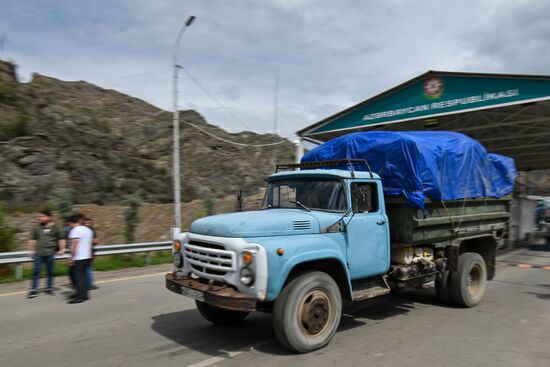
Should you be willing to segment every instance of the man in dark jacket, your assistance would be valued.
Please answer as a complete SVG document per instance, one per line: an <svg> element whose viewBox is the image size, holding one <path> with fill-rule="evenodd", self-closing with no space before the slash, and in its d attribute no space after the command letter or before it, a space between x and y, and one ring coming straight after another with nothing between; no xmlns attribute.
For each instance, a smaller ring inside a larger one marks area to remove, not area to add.
<svg viewBox="0 0 550 367"><path fill-rule="evenodd" d="M53 217L50 211L40 211L38 217L39 223L33 229L31 233L31 239L29 242L29 253L34 259L34 263L32 275L31 286L27 298L33 298L37 296L37 291L42 265L45 265L47 272L47 282L46 293L53 296L53 286L54 258L57 251L61 255L65 250L65 242L62 230L57 227L53 221Z"/></svg>

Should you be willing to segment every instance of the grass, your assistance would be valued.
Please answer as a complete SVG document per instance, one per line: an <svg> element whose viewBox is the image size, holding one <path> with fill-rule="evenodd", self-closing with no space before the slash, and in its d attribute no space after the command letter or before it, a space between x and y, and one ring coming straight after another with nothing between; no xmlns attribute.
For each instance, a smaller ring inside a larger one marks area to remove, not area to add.
<svg viewBox="0 0 550 367"><path fill-rule="evenodd" d="M93 266L94 271L105 271L121 269L133 267L142 267L146 266L146 255L137 253L139 254L113 255L97 257L94 261ZM171 250L166 251L151 252L151 265L170 263L172 260ZM59 276L68 275L69 267L66 260L59 260L55 262L54 272L55 276ZM15 278L15 271L14 269L7 275L0 276L0 284L20 281ZM27 280L31 278L32 270L32 263L24 264L23 273L23 279ZM45 270L43 267L42 272L42 276L45 276Z"/></svg>

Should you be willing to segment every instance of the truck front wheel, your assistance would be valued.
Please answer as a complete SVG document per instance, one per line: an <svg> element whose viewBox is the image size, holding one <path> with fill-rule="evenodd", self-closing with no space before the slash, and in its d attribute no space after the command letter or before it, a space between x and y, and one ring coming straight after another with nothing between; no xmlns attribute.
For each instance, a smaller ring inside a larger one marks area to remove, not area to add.
<svg viewBox="0 0 550 367"><path fill-rule="evenodd" d="M459 256L458 261L458 272L451 272L451 295L455 304L462 307L473 307L480 303L484 295L487 281L487 271L485 262L482 256L476 253L466 252Z"/></svg>
<svg viewBox="0 0 550 367"><path fill-rule="evenodd" d="M338 328L342 311L342 301L339 288L333 278L323 272L313 271L299 276L286 285L275 302L273 310L273 327L278 340L286 348L299 353L306 353L323 347L329 343Z"/></svg>
<svg viewBox="0 0 550 367"><path fill-rule="evenodd" d="M196 305L198 310L203 317L207 320L215 324L221 325L237 323L243 320L250 312L236 311L219 308L203 302L196 300Z"/></svg>

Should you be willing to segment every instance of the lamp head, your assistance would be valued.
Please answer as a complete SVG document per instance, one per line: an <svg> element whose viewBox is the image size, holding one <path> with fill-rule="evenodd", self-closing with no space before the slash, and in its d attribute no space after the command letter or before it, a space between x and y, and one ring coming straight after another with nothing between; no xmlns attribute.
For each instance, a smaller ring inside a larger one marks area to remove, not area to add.
<svg viewBox="0 0 550 367"><path fill-rule="evenodd" d="M187 20L185 24L187 27L191 26L195 19L195 16L190 16Z"/></svg>

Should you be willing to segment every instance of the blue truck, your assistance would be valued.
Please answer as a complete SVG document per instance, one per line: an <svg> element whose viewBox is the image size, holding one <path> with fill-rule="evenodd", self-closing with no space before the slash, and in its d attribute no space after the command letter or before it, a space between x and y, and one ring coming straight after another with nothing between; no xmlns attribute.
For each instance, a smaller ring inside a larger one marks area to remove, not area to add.
<svg viewBox="0 0 550 367"><path fill-rule="evenodd" d="M324 347L334 336L341 318L343 301L360 301L387 294L396 289L421 286L435 281L435 292L441 300L463 307L473 307L480 303L484 295L487 281L495 276L496 239L505 234L510 215L510 196L445 201L425 199L423 208L414 207L402 197L390 197L385 195L381 178L369 169L362 171L354 169L367 161L346 159L279 166L276 172L267 178L267 188L261 209L210 216L193 221L188 232L177 235L173 245L173 271L166 275L166 286L170 291L195 299L198 310L208 321L218 324L241 322L252 311L272 313L274 333L281 344L293 352L304 353Z"/></svg>

